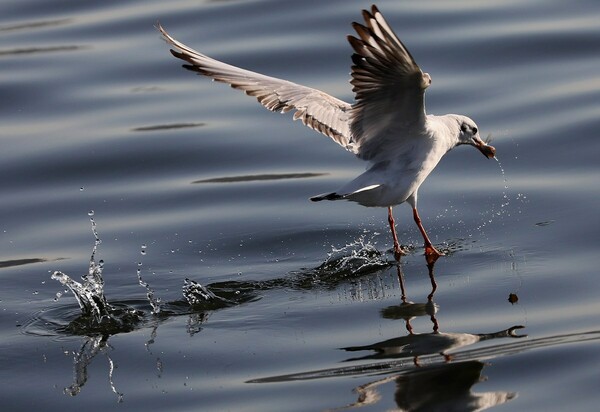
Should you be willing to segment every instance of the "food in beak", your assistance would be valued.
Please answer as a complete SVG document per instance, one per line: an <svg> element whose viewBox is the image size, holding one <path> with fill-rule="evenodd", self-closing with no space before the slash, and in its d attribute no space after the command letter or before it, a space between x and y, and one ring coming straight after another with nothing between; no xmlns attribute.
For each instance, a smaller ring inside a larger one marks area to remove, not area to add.
<svg viewBox="0 0 600 412"><path fill-rule="evenodd" d="M486 144L482 142L482 144L476 147L488 158L494 158L495 156L496 150L493 146L487 145Z"/></svg>

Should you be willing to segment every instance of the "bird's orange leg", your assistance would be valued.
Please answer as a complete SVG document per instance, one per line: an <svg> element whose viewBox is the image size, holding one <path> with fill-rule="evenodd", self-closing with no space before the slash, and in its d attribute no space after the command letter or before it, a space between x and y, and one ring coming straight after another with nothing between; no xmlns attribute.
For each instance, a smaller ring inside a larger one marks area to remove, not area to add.
<svg viewBox="0 0 600 412"><path fill-rule="evenodd" d="M425 251L425 255L427 258L428 263L432 263L436 261L440 256L444 256L444 254L438 251L432 244L424 228L421 223L421 219L420 218L416 207L413 207L413 214L414 220L418 227L423 237L424 241Z"/></svg>
<svg viewBox="0 0 600 412"><path fill-rule="evenodd" d="M395 227L395 222L392 213L392 208L390 205L388 208L388 220L391 230L393 238L394 246L394 256L397 261L399 261L402 255L406 255L405 254L401 249L398 240Z"/></svg>

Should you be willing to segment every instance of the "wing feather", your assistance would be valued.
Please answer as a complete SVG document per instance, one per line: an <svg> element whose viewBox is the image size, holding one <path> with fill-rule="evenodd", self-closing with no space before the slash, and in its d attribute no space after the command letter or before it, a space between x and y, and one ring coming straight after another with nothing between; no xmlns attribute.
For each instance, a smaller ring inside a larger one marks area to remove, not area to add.
<svg viewBox="0 0 600 412"><path fill-rule="evenodd" d="M272 111L285 113L294 110L293 120L300 119L304 125L331 138L337 143L348 150L353 151L353 147L350 143L350 124L349 120L351 105L316 89L310 88L287 81L246 70L221 62L198 52L173 38L158 23L157 28L165 39L173 48L171 52L174 56L189 63L186 68L210 77L217 81L229 84L231 87L244 91L247 95L254 96L263 106Z"/></svg>
<svg viewBox="0 0 600 412"><path fill-rule="evenodd" d="M391 139L401 139L402 130L415 130L424 125L425 118L424 95L425 89L431 84L431 78L427 73L423 73L408 50L395 34L376 6L372 6L371 11L363 10L364 24L352 23L358 37L348 36L348 40L354 51L351 82L355 96L355 101L350 112L351 134L351 142L356 143L358 155L362 158L371 159L382 152L382 147Z"/></svg>

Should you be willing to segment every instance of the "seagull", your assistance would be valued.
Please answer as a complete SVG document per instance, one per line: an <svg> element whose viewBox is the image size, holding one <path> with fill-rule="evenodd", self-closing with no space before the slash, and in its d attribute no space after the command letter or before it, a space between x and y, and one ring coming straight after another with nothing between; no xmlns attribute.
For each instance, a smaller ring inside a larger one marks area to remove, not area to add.
<svg viewBox="0 0 600 412"><path fill-rule="evenodd" d="M398 241L392 207L407 202L412 208L413 218L424 240L425 255L429 263L444 255L433 246L421 222L417 207L418 189L446 153L458 145L471 145L488 158L495 158L495 148L482 140L476 123L467 116L453 114L439 115L425 114L424 93L431 83L431 75L422 71L408 50L391 28L374 4L370 11L362 10L363 23L351 23L358 36L349 35L347 38L353 50L350 82L355 99L353 103L347 103L319 90L229 65L198 52L173 38L159 23L157 27L166 42L172 47L171 54L187 63L184 67L245 92L271 111L285 113L293 110L293 119L324 135L369 164L366 171L334 191L312 197L312 201L348 200L367 207L386 207L388 212L388 220L393 240L395 259L399 261L404 252Z"/></svg>

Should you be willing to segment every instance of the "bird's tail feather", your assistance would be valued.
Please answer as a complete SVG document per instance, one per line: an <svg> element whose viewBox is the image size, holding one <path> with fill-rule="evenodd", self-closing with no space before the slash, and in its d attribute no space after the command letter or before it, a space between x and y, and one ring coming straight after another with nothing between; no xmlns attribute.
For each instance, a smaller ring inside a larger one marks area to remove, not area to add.
<svg viewBox="0 0 600 412"><path fill-rule="evenodd" d="M339 200L344 198L345 197L334 192L331 193L323 194L311 197L310 200L314 202L325 200Z"/></svg>
<svg viewBox="0 0 600 412"><path fill-rule="evenodd" d="M376 184L362 187L349 193L340 194L336 192L321 194L310 198L311 201L333 200L350 199L352 195L354 195L381 187L381 184Z"/></svg>

